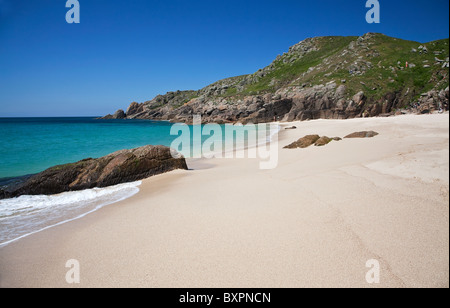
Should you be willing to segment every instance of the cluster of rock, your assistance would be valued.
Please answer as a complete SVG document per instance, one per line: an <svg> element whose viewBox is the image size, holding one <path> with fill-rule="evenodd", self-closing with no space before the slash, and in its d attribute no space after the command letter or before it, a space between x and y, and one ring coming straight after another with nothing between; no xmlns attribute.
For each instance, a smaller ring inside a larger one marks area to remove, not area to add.
<svg viewBox="0 0 450 308"><path fill-rule="evenodd" d="M109 120L112 119L126 119L127 117L127 115L122 109L118 109L113 115L109 114L101 118L101 119L105 119Z"/></svg>
<svg viewBox="0 0 450 308"><path fill-rule="evenodd" d="M418 101L412 104L413 109L420 114L424 114L431 113L437 111L443 111L449 109L449 86L444 90L439 91L433 90L426 93L422 94Z"/></svg>
<svg viewBox="0 0 450 308"><path fill-rule="evenodd" d="M397 106L405 103L403 93L390 93L376 101L370 101L362 90L350 98L346 97L347 87L333 82L323 85L319 85L308 88L298 87L284 88L279 90L274 94L248 96L235 100L224 97L218 97L214 99L209 99L205 97L194 98L175 110L168 105L161 108L150 109L148 104L132 103L126 113L122 110L117 111L114 115L108 115L103 119L143 119L166 120L174 122L192 123L193 114L200 114L204 123L264 123L276 120L285 121L324 119L345 119L359 117L373 117L383 115L391 115L398 114ZM420 113L427 113L440 110L449 110L449 87L440 91L432 90L421 95L419 99L411 105L413 111Z"/></svg>
<svg viewBox="0 0 450 308"><path fill-rule="evenodd" d="M328 144L332 141L338 141L342 140L342 139L338 137L330 138L326 136L312 135L308 135L304 137L303 137L287 146L283 147L286 149L306 148L312 145L317 146L324 146Z"/></svg>
<svg viewBox="0 0 450 308"><path fill-rule="evenodd" d="M136 149L119 151L98 159L86 159L76 163L63 165L50 168L29 178L23 183L8 187L0 190L0 199L16 197L23 195L49 195L56 194L68 191L76 191L98 187L104 187L141 180L155 175L171 171L177 169L182 169L187 170L187 165L184 157L173 152L170 148L162 146L145 146Z"/></svg>
<svg viewBox="0 0 450 308"><path fill-rule="evenodd" d="M442 55L442 52L440 51L436 51L434 52L435 58L435 65L438 65L442 67L443 68L449 68L449 57L447 57L444 59L437 58ZM428 54L429 51L427 47L422 45L420 45L417 49L415 48L412 49L412 52L415 53L417 52L421 54ZM425 68L427 68L432 67L428 64L424 64L423 67ZM413 68L414 67L417 65L413 64ZM411 63L410 66L411 68Z"/></svg>
<svg viewBox="0 0 450 308"><path fill-rule="evenodd" d="M330 138L326 136L312 135L307 135L292 143L284 147L286 149L290 149L305 148L309 147L313 145L318 147L326 145L333 141L340 141L343 139L339 137ZM361 132L356 132L348 135L343 138L370 138L374 137L378 135L378 133L373 131L363 131Z"/></svg>
<svg viewBox="0 0 450 308"><path fill-rule="evenodd" d="M273 94L246 96L236 100L224 97L219 97L212 99L204 97L194 98L184 105L176 109L171 109L168 105L163 108L150 110L151 104L132 104L126 114L128 118L167 120L174 122L191 123L193 114L200 114L204 122L211 123L232 123L236 122L249 123L262 123L277 120L288 121L317 119L321 118L334 119L343 119L361 116L363 108L367 102L366 97L362 91L350 98L346 98L346 86L332 82L325 85L320 85L309 88L298 87L284 88ZM376 116L385 111L392 111L381 104L368 110L367 116ZM122 110L117 113L122 115Z"/></svg>

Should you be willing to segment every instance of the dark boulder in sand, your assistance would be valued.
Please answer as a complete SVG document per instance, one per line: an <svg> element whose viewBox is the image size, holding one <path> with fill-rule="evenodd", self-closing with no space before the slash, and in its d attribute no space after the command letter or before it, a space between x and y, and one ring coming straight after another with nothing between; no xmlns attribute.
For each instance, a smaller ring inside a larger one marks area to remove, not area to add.
<svg viewBox="0 0 450 308"><path fill-rule="evenodd" d="M299 140L285 147L285 149L306 148L312 145L321 138L320 137L319 135L308 135L304 137L299 139Z"/></svg>
<svg viewBox="0 0 450 308"><path fill-rule="evenodd" d="M68 191L76 191L98 187L100 188L140 180L177 169L182 169L187 170L187 165L184 157L178 154L172 156L170 148L163 146L145 146L131 150L122 150L98 159L86 159L75 163L57 166L48 169L31 177L23 183L13 187L9 187L0 191L0 199L16 197L23 195L49 195L56 194Z"/></svg>
<svg viewBox="0 0 450 308"><path fill-rule="evenodd" d="M356 132L346 136L346 137L343 138L371 138L376 136L379 135L377 132L371 131L362 131L360 132Z"/></svg>
<svg viewBox="0 0 450 308"><path fill-rule="evenodd" d="M319 138L314 144L316 146L324 146L330 143L333 139L326 136L323 136Z"/></svg>

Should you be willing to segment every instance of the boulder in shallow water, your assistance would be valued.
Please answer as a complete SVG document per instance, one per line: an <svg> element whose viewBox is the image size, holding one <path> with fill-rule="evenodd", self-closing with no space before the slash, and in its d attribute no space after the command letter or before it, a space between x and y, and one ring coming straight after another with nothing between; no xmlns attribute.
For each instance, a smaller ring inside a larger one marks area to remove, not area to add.
<svg viewBox="0 0 450 308"><path fill-rule="evenodd" d="M48 169L31 177L23 183L14 187L10 187L0 190L0 199L15 197L22 195L49 195L56 194L68 191L76 191L98 187L105 187L140 180L177 169L181 169L188 170L184 156L178 155L172 156L170 148L163 146L149 146L151 145L129 150L125 150L119 151L98 159L86 159L75 163L57 166Z"/></svg>

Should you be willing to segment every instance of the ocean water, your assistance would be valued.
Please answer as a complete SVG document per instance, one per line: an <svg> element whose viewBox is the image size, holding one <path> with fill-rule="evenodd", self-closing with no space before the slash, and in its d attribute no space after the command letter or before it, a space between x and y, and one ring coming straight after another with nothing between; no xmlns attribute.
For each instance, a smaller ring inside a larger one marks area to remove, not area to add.
<svg viewBox="0 0 450 308"><path fill-rule="evenodd" d="M176 136L170 136L171 123L166 122L138 120L97 120L93 118L5 118L0 120L0 134L2 141L0 145L0 179L34 174L56 165L75 162L87 158L98 158L119 150L134 148L150 144L169 146Z"/></svg>
<svg viewBox="0 0 450 308"><path fill-rule="evenodd" d="M168 122L144 120L98 120L94 118L81 117L83 118L0 118L0 187L23 180L30 175L38 173L52 166L75 162L87 158L98 158L123 149L130 149L150 144L170 146L179 136L170 134L173 124ZM18 198L0 200L0 247L25 236L83 216L104 206L130 197L139 192L140 181L104 188L98 188L77 192L67 192L52 196L22 196ZM212 138L208 135L196 140L192 135L195 130L206 126L190 126L190 146L181 151L185 157L199 156L205 140ZM236 134L232 143L237 148L241 148L248 144L246 134ZM255 142L262 143L267 142L273 132L267 130L260 134ZM227 141L224 127L222 124L222 135L214 135L214 139L221 140L224 148Z"/></svg>

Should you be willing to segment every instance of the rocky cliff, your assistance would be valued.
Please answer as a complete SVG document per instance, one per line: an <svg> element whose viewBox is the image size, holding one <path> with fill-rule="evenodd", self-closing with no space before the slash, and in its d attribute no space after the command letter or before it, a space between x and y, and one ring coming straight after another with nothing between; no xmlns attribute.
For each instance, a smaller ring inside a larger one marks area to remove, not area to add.
<svg viewBox="0 0 450 308"><path fill-rule="evenodd" d="M268 66L253 74L225 79L197 91L184 91L170 92L143 103L133 102L126 111L121 110L105 118L152 119L191 123L193 114L201 114L204 122L224 123L229 122L267 122L275 119L286 121L325 118L342 119L356 117L366 117L398 113L403 109L409 109L421 113L431 112L439 109L448 110L449 92L449 39L424 44L392 38L381 34L369 33L361 37L321 37L307 39L291 47L287 53L280 55Z"/></svg>

